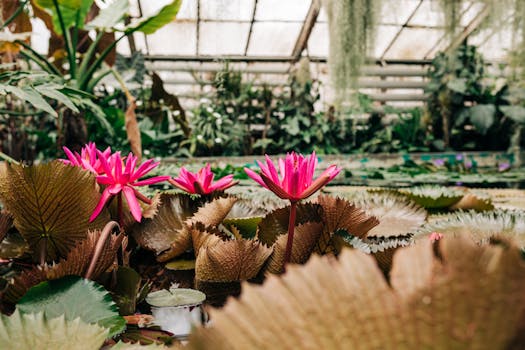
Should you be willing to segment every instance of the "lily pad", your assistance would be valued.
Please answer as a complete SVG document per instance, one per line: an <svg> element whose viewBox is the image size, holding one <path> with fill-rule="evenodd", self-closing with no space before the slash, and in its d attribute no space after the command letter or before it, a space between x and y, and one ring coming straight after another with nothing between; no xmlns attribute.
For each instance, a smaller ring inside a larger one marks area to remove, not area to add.
<svg viewBox="0 0 525 350"><path fill-rule="evenodd" d="M81 240L85 238L89 229L102 228L109 219L109 214L105 210L94 222L90 223L89 218L101 197L93 174L78 167L69 166L57 161L46 164L26 166L7 164L0 180L0 195L7 209L14 218L14 225L31 247L35 259L40 259L40 253L45 252L47 261L63 257Z"/></svg>
<svg viewBox="0 0 525 350"><path fill-rule="evenodd" d="M168 290L165 289L149 293L146 298L146 302L151 305L157 307L169 307L180 306L197 305L202 303L206 299L206 295L198 290L181 288L174 288L172 287Z"/></svg>
<svg viewBox="0 0 525 350"><path fill-rule="evenodd" d="M3 349L17 349L21 350L38 349L74 349L97 350L102 346L107 336L107 330L95 324L89 324L78 318L68 321L64 315L54 318L45 317L43 313L31 314L25 314L17 310L10 316L0 316L0 344Z"/></svg>
<svg viewBox="0 0 525 350"><path fill-rule="evenodd" d="M174 270L178 271L183 270L191 270L195 269L195 260L174 260L176 261L171 261L167 263L166 263L165 267L170 270Z"/></svg>
<svg viewBox="0 0 525 350"><path fill-rule="evenodd" d="M109 331L109 338L123 331L126 326L126 320L119 315L118 310L110 295L103 287L92 281L81 278L77 276L67 276L61 279L43 282L30 289L17 305L17 309L22 313L28 314L40 312L43 312L46 318L54 318L63 315L68 322L80 318L83 322L91 324L95 323Z"/></svg>
<svg viewBox="0 0 525 350"><path fill-rule="evenodd" d="M421 206L427 209L442 209L450 207L461 199L465 195L462 191L448 187L432 186L420 186L400 191L400 192L405 194L412 200Z"/></svg>

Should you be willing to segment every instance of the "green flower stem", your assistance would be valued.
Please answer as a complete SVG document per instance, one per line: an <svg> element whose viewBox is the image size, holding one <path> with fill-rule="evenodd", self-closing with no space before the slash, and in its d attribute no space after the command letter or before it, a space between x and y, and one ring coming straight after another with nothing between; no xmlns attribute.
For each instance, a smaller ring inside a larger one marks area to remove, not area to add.
<svg viewBox="0 0 525 350"><path fill-rule="evenodd" d="M292 250L294 234L295 223L296 219L297 205L297 201L291 201L289 220L288 233L287 243L284 257L283 266L283 271L287 270L286 269L286 264L290 261Z"/></svg>

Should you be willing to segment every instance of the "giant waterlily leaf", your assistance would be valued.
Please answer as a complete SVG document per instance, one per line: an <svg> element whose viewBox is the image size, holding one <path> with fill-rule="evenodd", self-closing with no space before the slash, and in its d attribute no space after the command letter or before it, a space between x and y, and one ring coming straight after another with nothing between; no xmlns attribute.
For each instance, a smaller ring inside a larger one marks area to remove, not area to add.
<svg viewBox="0 0 525 350"><path fill-rule="evenodd" d="M289 215L290 211L290 206L278 209L273 211L264 217L259 224L258 237L259 240L268 246L272 246L281 234L282 235L287 234L288 230ZM300 203L297 206L297 213L295 225L297 226L309 222L322 222L321 209L320 204L306 203L304 204Z"/></svg>
<svg viewBox="0 0 525 350"><path fill-rule="evenodd" d="M244 280L254 278L272 252L272 249L267 247L256 241L251 240L239 239L241 240L219 241L215 244L202 247L199 251L197 256L195 269L196 273L196 279L203 281L226 282Z"/></svg>
<svg viewBox="0 0 525 350"><path fill-rule="evenodd" d="M461 200L450 207L451 210L469 210L482 211L493 210L494 208L491 197L487 194L483 192L479 191L468 191L461 199Z"/></svg>
<svg viewBox="0 0 525 350"><path fill-rule="evenodd" d="M266 212L256 207L252 201L244 200L240 200L235 202L233 206L224 220L223 225L230 227L234 227L238 229L242 237L250 239L254 238L256 236L258 224L259 224Z"/></svg>
<svg viewBox="0 0 525 350"><path fill-rule="evenodd" d="M322 216L324 225L322 234L319 238L316 248L316 252L320 254L329 253L336 253L340 250L337 237L334 239L334 235L337 231L342 230L354 237L365 237L370 230L380 222L375 217L368 215L354 204L344 199L334 197L325 195L320 195L317 200L322 209Z"/></svg>
<svg viewBox="0 0 525 350"><path fill-rule="evenodd" d="M292 250L290 258L290 263L303 264L308 260L316 247L320 238L323 233L323 227L322 223L316 222L309 222L295 227L294 238L292 245ZM288 234L284 234L279 236L273 246L273 252L268 261L266 268L267 271L271 273L282 273L283 269L284 257L286 249Z"/></svg>
<svg viewBox="0 0 525 350"><path fill-rule="evenodd" d="M107 330L95 324L89 324L78 318L74 320L67 320L63 315L56 318L51 318L45 317L43 313L31 314L25 314L17 311L10 316L0 316L0 344L2 344L2 348L14 350L45 349L50 349L65 350L69 349L88 350L98 350L103 344L107 335Z"/></svg>
<svg viewBox="0 0 525 350"><path fill-rule="evenodd" d="M200 328L190 336L189 349L422 349L474 349L479 348L502 349L515 337L525 306L525 265L517 248L510 243L479 247L463 237L442 239L434 246L428 239L416 246L400 249L395 253L390 287L373 259L360 252L347 250L337 259L315 256L304 266L290 266L284 276L269 276L262 287L245 284L240 299L231 301L222 309L209 310L213 324L207 328Z"/></svg>
<svg viewBox="0 0 525 350"><path fill-rule="evenodd" d="M184 222L197 211L200 202L185 194L173 194L163 193L160 197L160 204L157 209L157 213L153 218L144 220L141 224L137 224L132 227L131 234L140 245L145 248L153 251L157 254L163 254L158 257L161 261L169 260L187 250L191 249L191 235L185 228Z"/></svg>
<svg viewBox="0 0 525 350"><path fill-rule="evenodd" d="M7 209L12 215L14 219L14 225L30 246L36 258L44 251L48 260L54 260L59 257L63 257L81 240L86 237L88 229L102 228L109 219L108 213L104 210L94 222L89 223L89 218L101 197L93 175L89 172L77 167L69 166L57 161L46 164L27 166L8 164L0 180L0 195Z"/></svg>
<svg viewBox="0 0 525 350"><path fill-rule="evenodd" d="M68 253L67 258L56 264L39 266L24 271L19 275L14 277L6 289L1 295L3 300L11 303L15 303L32 287L43 281L57 279L69 275L84 276L92 259L97 242L101 232L97 230L89 232L86 238ZM97 278L110 267L113 263L120 245L116 235L111 235L109 240L106 241L91 277L93 279Z"/></svg>
<svg viewBox="0 0 525 350"><path fill-rule="evenodd" d="M20 312L28 314L42 312L48 318L54 318L63 315L67 321L72 321L78 318L87 323L95 323L102 327L108 329L108 336L111 337L121 332L125 329L126 320L119 315L118 310L109 293L101 286L89 280L86 280L76 276L67 276L60 279L42 283L30 289L18 303L17 308Z"/></svg>
<svg viewBox="0 0 525 350"><path fill-rule="evenodd" d="M368 215L376 217L379 221L378 225L374 227L367 233L367 237L393 237L406 236L412 233L426 222L427 212L420 206L400 195L386 194L370 194L370 195L355 202L357 206L363 209Z"/></svg>
<svg viewBox="0 0 525 350"><path fill-rule="evenodd" d="M488 242L493 238L501 236L506 237L511 237L525 250L525 212L519 211L511 211L495 210L493 211L477 212L471 211L454 213L443 217L424 226L416 232L416 237L426 237L435 231L446 236L451 235L465 234L471 237L476 243L483 244Z"/></svg>
<svg viewBox="0 0 525 350"><path fill-rule="evenodd" d="M449 207L459 201L463 197L464 193L459 190L451 188L435 186L421 186L399 191L402 193L406 194L408 197L419 205L427 209L441 209Z"/></svg>
<svg viewBox="0 0 525 350"><path fill-rule="evenodd" d="M8 213L4 211L3 211L1 212L0 213L0 242L2 242L8 232L11 228L13 224L13 220L12 216Z"/></svg>
<svg viewBox="0 0 525 350"><path fill-rule="evenodd" d="M234 197L222 197L207 203L196 212L187 222L188 226L197 223L201 223L207 227L211 226L211 227L219 225L225 219L232 209L234 205L238 199Z"/></svg>

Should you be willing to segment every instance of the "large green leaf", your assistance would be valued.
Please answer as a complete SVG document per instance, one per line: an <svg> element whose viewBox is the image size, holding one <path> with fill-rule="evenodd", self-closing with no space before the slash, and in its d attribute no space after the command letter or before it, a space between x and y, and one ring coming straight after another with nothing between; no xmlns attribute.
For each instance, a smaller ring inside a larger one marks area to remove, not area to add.
<svg viewBox="0 0 525 350"><path fill-rule="evenodd" d="M142 20L138 23L127 27L125 31L128 34L138 31L142 32L145 34L152 34L165 25L169 23L174 20L181 6L182 0L174 0L169 4L163 7L157 14Z"/></svg>
<svg viewBox="0 0 525 350"><path fill-rule="evenodd" d="M106 328L109 332L108 336L111 337L123 331L126 325L125 319L119 315L118 310L110 295L103 287L92 281L76 276L67 276L60 279L43 282L30 289L17 305L18 310L22 313L28 314L42 312L48 318L54 318L63 315L67 321L72 321L79 318L84 322L91 324L95 323L102 327Z"/></svg>
<svg viewBox="0 0 525 350"><path fill-rule="evenodd" d="M10 316L0 316L0 344L1 349L20 350L43 349L67 350L66 349L98 350L103 344L107 335L107 330L94 324L87 324L78 318L70 321L66 320L64 316L49 319L41 313L35 314L23 314L17 310Z"/></svg>
<svg viewBox="0 0 525 350"><path fill-rule="evenodd" d="M4 85L0 85L0 89L12 94L21 100L29 103L38 110L42 110L56 117L57 113L42 96L41 94L34 89L28 86L21 88L14 86Z"/></svg>
<svg viewBox="0 0 525 350"><path fill-rule="evenodd" d="M89 172L77 167L66 165L59 161L55 161L50 163L30 166L7 164L5 171L0 179L0 195L6 208L13 216L15 226L33 250L35 258L39 258L39 253L45 250L47 260L54 260L60 257L65 257L70 250L81 240L85 238L89 229L101 229L109 219L109 214L105 211L93 222L89 224L89 218L101 197L93 175Z"/></svg>
<svg viewBox="0 0 525 350"><path fill-rule="evenodd" d="M488 130L493 124L495 120L496 107L491 104L477 104L479 105L472 106L469 111L470 120L472 123L481 134L485 134Z"/></svg>
<svg viewBox="0 0 525 350"><path fill-rule="evenodd" d="M94 1L95 0L56 0L60 12L66 29L76 25L80 28L83 28L86 17ZM62 34L62 30L60 25L58 13L54 4L54 0L34 0L34 4L52 14L53 26L54 31L59 34Z"/></svg>
<svg viewBox="0 0 525 350"><path fill-rule="evenodd" d="M499 108L504 115L514 120L515 122L520 123L525 123L525 107L519 106L500 106Z"/></svg>
<svg viewBox="0 0 525 350"><path fill-rule="evenodd" d="M49 98L54 99L59 102L63 104L74 112L79 113L78 109L69 97L60 91L59 90L62 86L53 85L49 85L45 84L47 85L42 85L35 88L37 92Z"/></svg>
<svg viewBox="0 0 525 350"><path fill-rule="evenodd" d="M129 0L116 0L107 7L103 9L101 9L97 17L95 18L86 25L86 28L91 29L96 28L102 30L110 30L117 24L121 21L124 15L128 12L129 8Z"/></svg>

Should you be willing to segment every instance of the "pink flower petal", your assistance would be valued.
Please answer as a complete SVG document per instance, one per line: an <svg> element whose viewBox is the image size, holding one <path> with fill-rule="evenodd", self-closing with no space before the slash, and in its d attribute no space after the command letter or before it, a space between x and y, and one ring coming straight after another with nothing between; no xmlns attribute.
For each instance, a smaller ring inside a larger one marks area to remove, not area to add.
<svg viewBox="0 0 525 350"><path fill-rule="evenodd" d="M178 178L171 178L167 180L169 183L182 190L189 193L194 194L196 193L194 188L192 184L191 186L180 179Z"/></svg>
<svg viewBox="0 0 525 350"><path fill-rule="evenodd" d="M114 179L107 176L97 176L96 179L97 183L104 185L110 185L114 184Z"/></svg>
<svg viewBox="0 0 525 350"><path fill-rule="evenodd" d="M98 216L100 214L111 195L110 194L108 189L105 189L102 194L102 195L89 220L89 222L93 222Z"/></svg>
<svg viewBox="0 0 525 350"><path fill-rule="evenodd" d="M131 183L134 186L142 186L149 185L161 182L166 181L171 178L169 177L171 176L155 176L157 177L153 177L146 179L142 180Z"/></svg>
<svg viewBox="0 0 525 350"><path fill-rule="evenodd" d="M244 168L245 173L251 178L255 181L261 185L266 188L268 188L268 187L264 182L260 175L248 168Z"/></svg>
<svg viewBox="0 0 525 350"><path fill-rule="evenodd" d="M141 208L139 203L132 188L126 186L122 188L122 191L125 197L129 207L132 215L137 222L141 222L142 214Z"/></svg>
<svg viewBox="0 0 525 350"><path fill-rule="evenodd" d="M218 180L208 188L209 193L210 193L217 190L224 190L233 186L238 182L233 182L233 175L228 175Z"/></svg>

